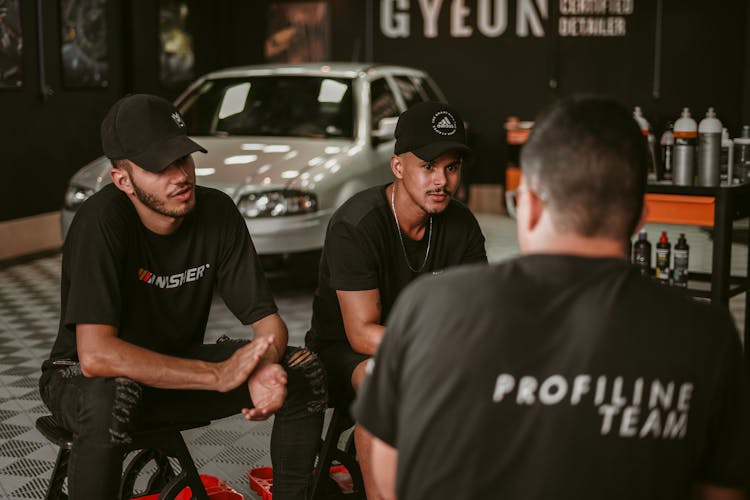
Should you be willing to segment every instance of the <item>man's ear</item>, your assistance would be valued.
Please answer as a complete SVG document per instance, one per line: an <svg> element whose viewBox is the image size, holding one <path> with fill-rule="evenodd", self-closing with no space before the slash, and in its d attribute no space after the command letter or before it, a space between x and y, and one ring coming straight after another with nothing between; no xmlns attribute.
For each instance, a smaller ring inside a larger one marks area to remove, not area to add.
<svg viewBox="0 0 750 500"><path fill-rule="evenodd" d="M396 155L392 155L390 159L390 166L392 171L394 175L397 179L403 179L403 165L402 161L400 157Z"/></svg>
<svg viewBox="0 0 750 500"><path fill-rule="evenodd" d="M110 171L110 176L112 179L114 185L119 189L127 194L129 194L133 192L132 184L129 173L125 169L121 167L113 167Z"/></svg>
<svg viewBox="0 0 750 500"><path fill-rule="evenodd" d="M545 209L545 205L540 196L530 189L526 189L521 197L520 202L524 204L525 213L528 214L525 222L529 231L536 229L540 222Z"/></svg>

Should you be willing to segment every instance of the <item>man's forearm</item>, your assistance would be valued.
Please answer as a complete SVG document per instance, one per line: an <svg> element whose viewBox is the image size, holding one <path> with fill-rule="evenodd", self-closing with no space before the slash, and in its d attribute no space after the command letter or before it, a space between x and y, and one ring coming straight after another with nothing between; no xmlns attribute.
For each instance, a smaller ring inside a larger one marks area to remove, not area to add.
<svg viewBox="0 0 750 500"><path fill-rule="evenodd" d="M80 324L76 326L77 349L82 373L87 377L126 377L148 386L160 388L213 390L224 392L234 389L245 382L275 339L270 336L240 347L227 359L217 363L175 357L162 354L149 350L120 339L117 335L118 329L112 325Z"/></svg>
<svg viewBox="0 0 750 500"><path fill-rule="evenodd" d="M81 367L84 375L90 377L126 377L148 386L162 388L215 390L218 384L219 378L215 363L179 358L154 352L127 342L115 337L103 337L98 340L96 349L80 356Z"/></svg>
<svg viewBox="0 0 750 500"><path fill-rule="evenodd" d="M254 335L254 339L257 340L267 337L273 337L273 342L262 358L260 364L275 363L279 363L283 356L287 346L288 340L288 332L285 324L278 314L272 314L261 319L252 324Z"/></svg>

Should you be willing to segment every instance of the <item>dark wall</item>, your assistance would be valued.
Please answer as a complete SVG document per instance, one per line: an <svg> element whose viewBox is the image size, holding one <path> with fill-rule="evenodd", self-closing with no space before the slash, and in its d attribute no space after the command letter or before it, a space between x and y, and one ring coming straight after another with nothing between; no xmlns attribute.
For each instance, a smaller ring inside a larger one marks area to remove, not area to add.
<svg viewBox="0 0 750 500"><path fill-rule="evenodd" d="M418 2L412 1L407 9L396 11L410 15L410 35L405 38L390 38L380 28L383 4L398 5L394 0L368 0L375 18L374 60L419 66L431 73L442 87L448 98L472 125L480 160L474 171L474 181L496 182L501 180L505 159L503 123L509 114L531 120L543 106L555 99L575 93L609 94L629 106L639 105L659 136L668 121L676 120L684 106L690 107L694 117L700 120L709 106L714 106L720 119L735 137L742 123L750 123L750 81L748 74L750 44L748 7L745 0L724 0L720 2L697 0L663 1L661 61L655 70L657 0L633 0L634 11L626 16L626 35L621 37L567 37L558 35L558 21L564 0L533 1L501 0L488 3L507 7L507 29L497 37L484 36L478 29L478 2L443 2L439 12L437 37L426 37L424 31L425 22ZM523 3L549 6L543 36L520 36L516 20L518 6ZM459 3L469 8L462 24L473 29L470 37L451 36L451 11ZM657 74L659 79L655 94L654 79Z"/></svg>
<svg viewBox="0 0 750 500"><path fill-rule="evenodd" d="M111 2L107 10L111 64L111 79L109 87L83 90L62 88L61 80L59 11L56 2L43 2L44 8L42 13L44 68L49 94L43 97L40 87L39 40L37 1L19 1L24 43L23 63L24 83L21 89L0 91L0 141L2 152L3 180L0 184L0 220L4 220L51 211L60 208L66 179L86 162L94 158L98 151L98 129L102 111L122 92L120 60L122 32L117 21L121 7L120 2Z"/></svg>
<svg viewBox="0 0 750 500"><path fill-rule="evenodd" d="M50 94L43 97L39 84L38 23L37 1L23 0L19 3L24 42L23 64L24 82L22 89L0 91L0 143L5 174L0 186L0 221L59 210L68 180L75 171L101 154L99 125L106 111L113 102L126 93L141 92L153 93L171 99L179 94L185 86L164 87L159 80L158 2L149 0L111 0L107 1L108 56L110 67L109 86L101 88L71 89L62 85L60 51L61 43L60 14L57 1L43 0L42 33L44 40L43 65ZM262 49L265 36L266 0L194 0L189 3L191 13L189 29L193 34L196 76L222 67L262 62Z"/></svg>
<svg viewBox="0 0 750 500"><path fill-rule="evenodd" d="M503 123L509 114L531 120L541 107L557 98L578 92L595 92L613 95L629 106L640 105L658 133L668 121L676 119L682 107L688 105L699 120L708 106L715 106L720 119L736 135L740 126L750 120L750 11L745 0L706 2L702 0L663 0L662 45L658 96L654 95L655 22L658 0L633 0L634 13L627 15L627 35L614 38L571 38L556 36L561 0L493 0L487 3L507 8L507 28L500 36L488 37L479 32L477 22L479 0L427 2L441 5L436 38L426 38L419 1L407 1L411 32L408 38L388 38L381 29L381 9L384 4L404 5L398 0L327 0L330 7L332 60L367 60L420 67L430 72L470 123L479 162L467 175L475 182L501 182L505 158ZM173 99L183 87L164 87L159 81L158 2L149 0L108 0L109 87L92 89L66 89L61 82L59 13L56 1L43 0L42 27L46 80L53 93L44 99L39 89L37 2L24 0L20 2L24 42L24 85L20 90L0 91L0 143L6 174L0 186L0 221L58 210L68 179L77 169L100 154L98 126L107 108L118 98L128 92L149 92ZM189 0L196 75L224 67L262 62L268 0ZM549 6L543 20L544 36L520 36L515 22L520 4ZM451 9L457 5L469 8L463 23L474 31L468 38L451 36Z"/></svg>

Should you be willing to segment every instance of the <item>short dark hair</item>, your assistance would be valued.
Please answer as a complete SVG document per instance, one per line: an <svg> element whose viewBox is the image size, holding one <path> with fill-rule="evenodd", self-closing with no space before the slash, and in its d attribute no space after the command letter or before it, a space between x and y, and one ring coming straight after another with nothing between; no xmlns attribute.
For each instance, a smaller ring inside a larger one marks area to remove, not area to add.
<svg viewBox="0 0 750 500"><path fill-rule="evenodd" d="M548 108L537 117L533 130L521 153L522 171L531 188L542 195L546 205L550 207L554 224L559 230L584 235L626 240L630 238L640 218L647 179L647 149L646 142L630 111L614 100L589 96L577 96L561 100Z"/></svg>
<svg viewBox="0 0 750 500"><path fill-rule="evenodd" d="M130 173L131 171L129 163L125 160L121 159L113 159L109 158L112 167L115 168L121 168L126 170Z"/></svg>

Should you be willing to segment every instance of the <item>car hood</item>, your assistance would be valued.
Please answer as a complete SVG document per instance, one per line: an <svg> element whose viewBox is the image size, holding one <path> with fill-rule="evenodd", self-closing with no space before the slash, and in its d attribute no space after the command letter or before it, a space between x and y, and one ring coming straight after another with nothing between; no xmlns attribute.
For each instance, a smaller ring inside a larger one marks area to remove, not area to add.
<svg viewBox="0 0 750 500"><path fill-rule="evenodd" d="M338 165L346 158L353 145L352 141L324 139L272 138L247 137L242 139L235 138L197 137L196 141L207 149L207 154L194 154L197 183L220 188L231 195L235 194L233 190L256 186L258 190L271 188L292 188L318 170L331 170L331 166Z"/></svg>
<svg viewBox="0 0 750 500"><path fill-rule="evenodd" d="M205 154L199 153L192 154L196 164L196 180L198 184L219 188L234 198L240 190L265 190L271 188L291 188L306 185L309 178L322 172L329 174L335 173L357 147L351 140L328 139L252 137L199 137L192 137L209 152ZM99 158L77 172L71 180L72 183L97 190L111 181L109 176L110 164L106 158Z"/></svg>

